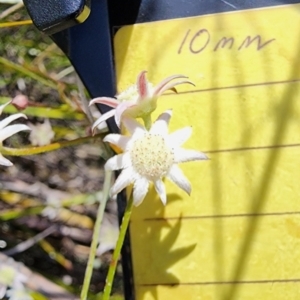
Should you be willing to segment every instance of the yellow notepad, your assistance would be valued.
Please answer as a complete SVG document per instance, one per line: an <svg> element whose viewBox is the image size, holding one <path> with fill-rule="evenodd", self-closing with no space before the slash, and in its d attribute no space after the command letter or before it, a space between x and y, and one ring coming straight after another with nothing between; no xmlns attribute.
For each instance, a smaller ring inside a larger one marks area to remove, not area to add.
<svg viewBox="0 0 300 300"><path fill-rule="evenodd" d="M162 299L250 300L300 299L300 5L284 6L163 21L125 26L117 32L114 40L118 87L119 92L134 83L139 72L146 69L149 81L155 84L171 74L186 74L197 86L179 85L177 94L172 93L162 96L158 101L157 115L169 108L173 108L173 116L170 123L170 132L189 125L193 126L193 137L185 144L186 148L204 151L211 160L182 164L181 168L192 183L192 193L190 197L173 184L167 181L168 204L164 207L153 190L139 207L134 208L130 227L136 300Z"/></svg>

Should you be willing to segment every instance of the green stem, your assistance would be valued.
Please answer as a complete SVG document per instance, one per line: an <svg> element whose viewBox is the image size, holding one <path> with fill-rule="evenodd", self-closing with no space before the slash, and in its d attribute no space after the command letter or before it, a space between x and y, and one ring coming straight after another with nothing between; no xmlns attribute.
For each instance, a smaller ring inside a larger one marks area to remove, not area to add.
<svg viewBox="0 0 300 300"><path fill-rule="evenodd" d="M81 300L86 300L87 298L89 288L92 275L95 257L98 243L99 240L100 228L104 213L108 197L109 197L109 192L111 184L112 176L112 172L110 171L106 171L105 173L105 177L103 189L103 197L98 209L96 223L95 221L94 229L90 251L87 265L84 278L84 281L81 293Z"/></svg>
<svg viewBox="0 0 300 300"><path fill-rule="evenodd" d="M67 120L65 119L74 120L72 119L79 120L83 120L85 117L84 113L79 111L75 111L71 109L70 108L70 107L64 104L54 107L45 106L41 104L33 103L29 103L28 107L24 110L21 112L24 113L27 117L30 116L35 116L37 117L42 116L46 118L55 119L60 119ZM5 112L9 114L11 114L18 113L18 111L14 106L10 105L5 108ZM2 105L13 99L10 97L4 97L0 96L0 104Z"/></svg>
<svg viewBox="0 0 300 300"><path fill-rule="evenodd" d="M131 195L127 203L126 209L123 217L119 235L115 249L113 253L112 260L109 267L108 273L106 278L106 282L103 295L102 300L108 300L110 296L111 291L114 277L118 261L120 254L122 248L129 223L132 210L133 202L133 196Z"/></svg>
<svg viewBox="0 0 300 300"><path fill-rule="evenodd" d="M147 115L142 118L144 122L145 127L147 130L151 130L150 129L152 125L151 115Z"/></svg>
<svg viewBox="0 0 300 300"><path fill-rule="evenodd" d="M4 147L0 147L0 151L2 155L21 156L38 154L47 152L52 151L66 147L73 146L86 143L87 141L96 140L94 139L99 138L103 139L104 135L102 134L97 134L99 135L85 137L76 139L75 140L59 142L54 143L44 146L37 147L23 148L17 148L19 149ZM100 145L101 150L106 151L106 147L103 142L103 145ZM107 155L104 155L109 157L112 155L107 153Z"/></svg>

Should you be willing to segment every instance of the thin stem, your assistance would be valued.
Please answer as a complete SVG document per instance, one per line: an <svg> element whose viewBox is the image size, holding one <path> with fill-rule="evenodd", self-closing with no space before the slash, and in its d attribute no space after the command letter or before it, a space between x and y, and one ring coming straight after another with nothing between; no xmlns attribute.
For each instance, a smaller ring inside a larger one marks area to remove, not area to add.
<svg viewBox="0 0 300 300"><path fill-rule="evenodd" d="M102 300L109 300L110 295L112 287L114 277L118 261L125 237L129 223L132 210L133 202L133 198L132 193L127 203L126 209L123 217L119 235L115 249L113 253L112 260L109 267L108 273L106 278L106 282L103 295Z"/></svg>
<svg viewBox="0 0 300 300"><path fill-rule="evenodd" d="M0 23L0 28L8 27L17 26L28 25L32 25L32 20L24 20L22 21L8 22Z"/></svg>
<svg viewBox="0 0 300 300"><path fill-rule="evenodd" d="M88 101L85 94L84 87L84 86L78 75L76 75L76 79L77 85L79 92L79 99L83 107L84 111L85 112L88 119L91 124L95 123L94 122L94 119L92 113L91 114L91 109L89 106Z"/></svg>
<svg viewBox="0 0 300 300"><path fill-rule="evenodd" d="M2 155L20 156L31 155L43 153L52 151L66 147L79 145L95 139L99 138L103 139L104 135L105 134L97 134L99 135L84 137L69 141L57 142L44 146L37 147L21 148L17 148L19 149L4 147L0 147L0 151ZM101 148L102 152L101 155L106 159L110 158L111 156L111 150L108 154L108 150L105 144L101 141L100 150Z"/></svg>
<svg viewBox="0 0 300 300"><path fill-rule="evenodd" d="M104 213L108 197L109 197L109 192L111 184L112 176L112 172L110 171L106 171L105 173L105 177L103 189L103 197L98 209L96 223L95 221L94 229L90 251L89 257L85 273L83 287L82 286L81 296L80 300L86 300L87 298L89 288L93 270L94 262L96 254L97 247L99 240L100 228Z"/></svg>
<svg viewBox="0 0 300 300"><path fill-rule="evenodd" d="M11 6L0 14L0 20L5 18L9 15L13 13L17 10L23 7L24 6L23 2L18 2L20 3L16 3L16 4Z"/></svg>
<svg viewBox="0 0 300 300"><path fill-rule="evenodd" d="M7 250L3 251L0 252L8 256L13 256L17 254L25 251L43 239L44 239L51 234L53 234L56 230L57 232L57 226L58 225L54 224L42 232L26 240Z"/></svg>

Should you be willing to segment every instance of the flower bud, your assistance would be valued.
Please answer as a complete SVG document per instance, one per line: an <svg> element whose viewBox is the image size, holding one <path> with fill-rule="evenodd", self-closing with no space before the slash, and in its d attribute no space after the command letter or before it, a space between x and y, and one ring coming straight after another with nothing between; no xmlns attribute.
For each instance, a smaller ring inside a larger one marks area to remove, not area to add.
<svg viewBox="0 0 300 300"><path fill-rule="evenodd" d="M27 96L20 94L13 98L12 102L10 103L15 106L15 107L18 111L22 111L22 110L26 109L29 104L29 100Z"/></svg>

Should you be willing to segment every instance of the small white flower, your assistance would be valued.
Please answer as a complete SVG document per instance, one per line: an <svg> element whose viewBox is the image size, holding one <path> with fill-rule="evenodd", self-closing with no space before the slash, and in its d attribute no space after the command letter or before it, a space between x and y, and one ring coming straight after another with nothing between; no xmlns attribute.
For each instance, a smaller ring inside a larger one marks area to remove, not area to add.
<svg viewBox="0 0 300 300"><path fill-rule="evenodd" d="M0 267L0 272L1 276L0 281L0 299L2 299L5 295L11 300L32 300L32 298L24 286L24 283L27 282L28 278L23 274L18 272L13 266L7 265L3 265L1 266Z"/></svg>
<svg viewBox="0 0 300 300"><path fill-rule="evenodd" d="M112 188L111 191L112 196L118 193L127 186L133 183L133 199L136 206L142 202L148 191L149 183L153 182L155 188L163 204L166 204L166 193L164 184L162 180L165 176L190 195L191 189L190 183L176 164L189 161L208 159L204 153L192 150L187 150L180 147L190 136L192 132L192 128L187 126L168 135L168 125L172 112L169 110L159 116L148 132L143 126L133 119L127 117L123 119L123 123L127 129L131 133L131 137L118 134L110 134L105 137L104 141L114 144L123 150L123 153L110 158L105 165L105 169L110 170L116 170L123 169Z"/></svg>
<svg viewBox="0 0 300 300"><path fill-rule="evenodd" d="M0 146L2 146L3 141L9 137L21 131L27 130L31 130L28 126L23 124L19 124L9 125L11 122L19 118L24 117L22 118L27 118L24 114L20 113L15 114L11 115L1 121L0 122ZM8 166L12 166L13 164L7 159L3 157L1 153L0 154L0 165ZM3 110L7 105L11 103L11 101L1 106L0 107L0 114L1 116Z"/></svg>
<svg viewBox="0 0 300 300"><path fill-rule="evenodd" d="M167 77L155 86L146 79L146 71L143 71L138 75L136 84L131 86L114 98L106 97L100 97L91 100L89 105L97 103L104 104L113 108L102 116L93 124L92 131L104 121L113 116L114 115L117 126L120 127L121 120L122 116L129 116L133 118L147 118L156 109L158 97L168 90L172 90L176 92L175 86L182 84L190 84L194 85L192 82L188 81L186 76L180 74Z"/></svg>
<svg viewBox="0 0 300 300"><path fill-rule="evenodd" d="M44 123L40 123L35 125L33 124L28 124L31 129L30 136L29 134L29 139L32 145L35 146L44 146L50 144L55 135L54 131L52 129L49 119L44 119Z"/></svg>
<svg viewBox="0 0 300 300"><path fill-rule="evenodd" d="M119 226L118 219L117 215L108 213L105 213L101 224L99 236L99 245L97 249L97 255L101 255L110 250L114 249L118 239L119 233Z"/></svg>
<svg viewBox="0 0 300 300"><path fill-rule="evenodd" d="M28 289L23 288L13 289L14 288L10 289L6 292L6 296L11 300L33 300L32 296L31 296L27 290Z"/></svg>

